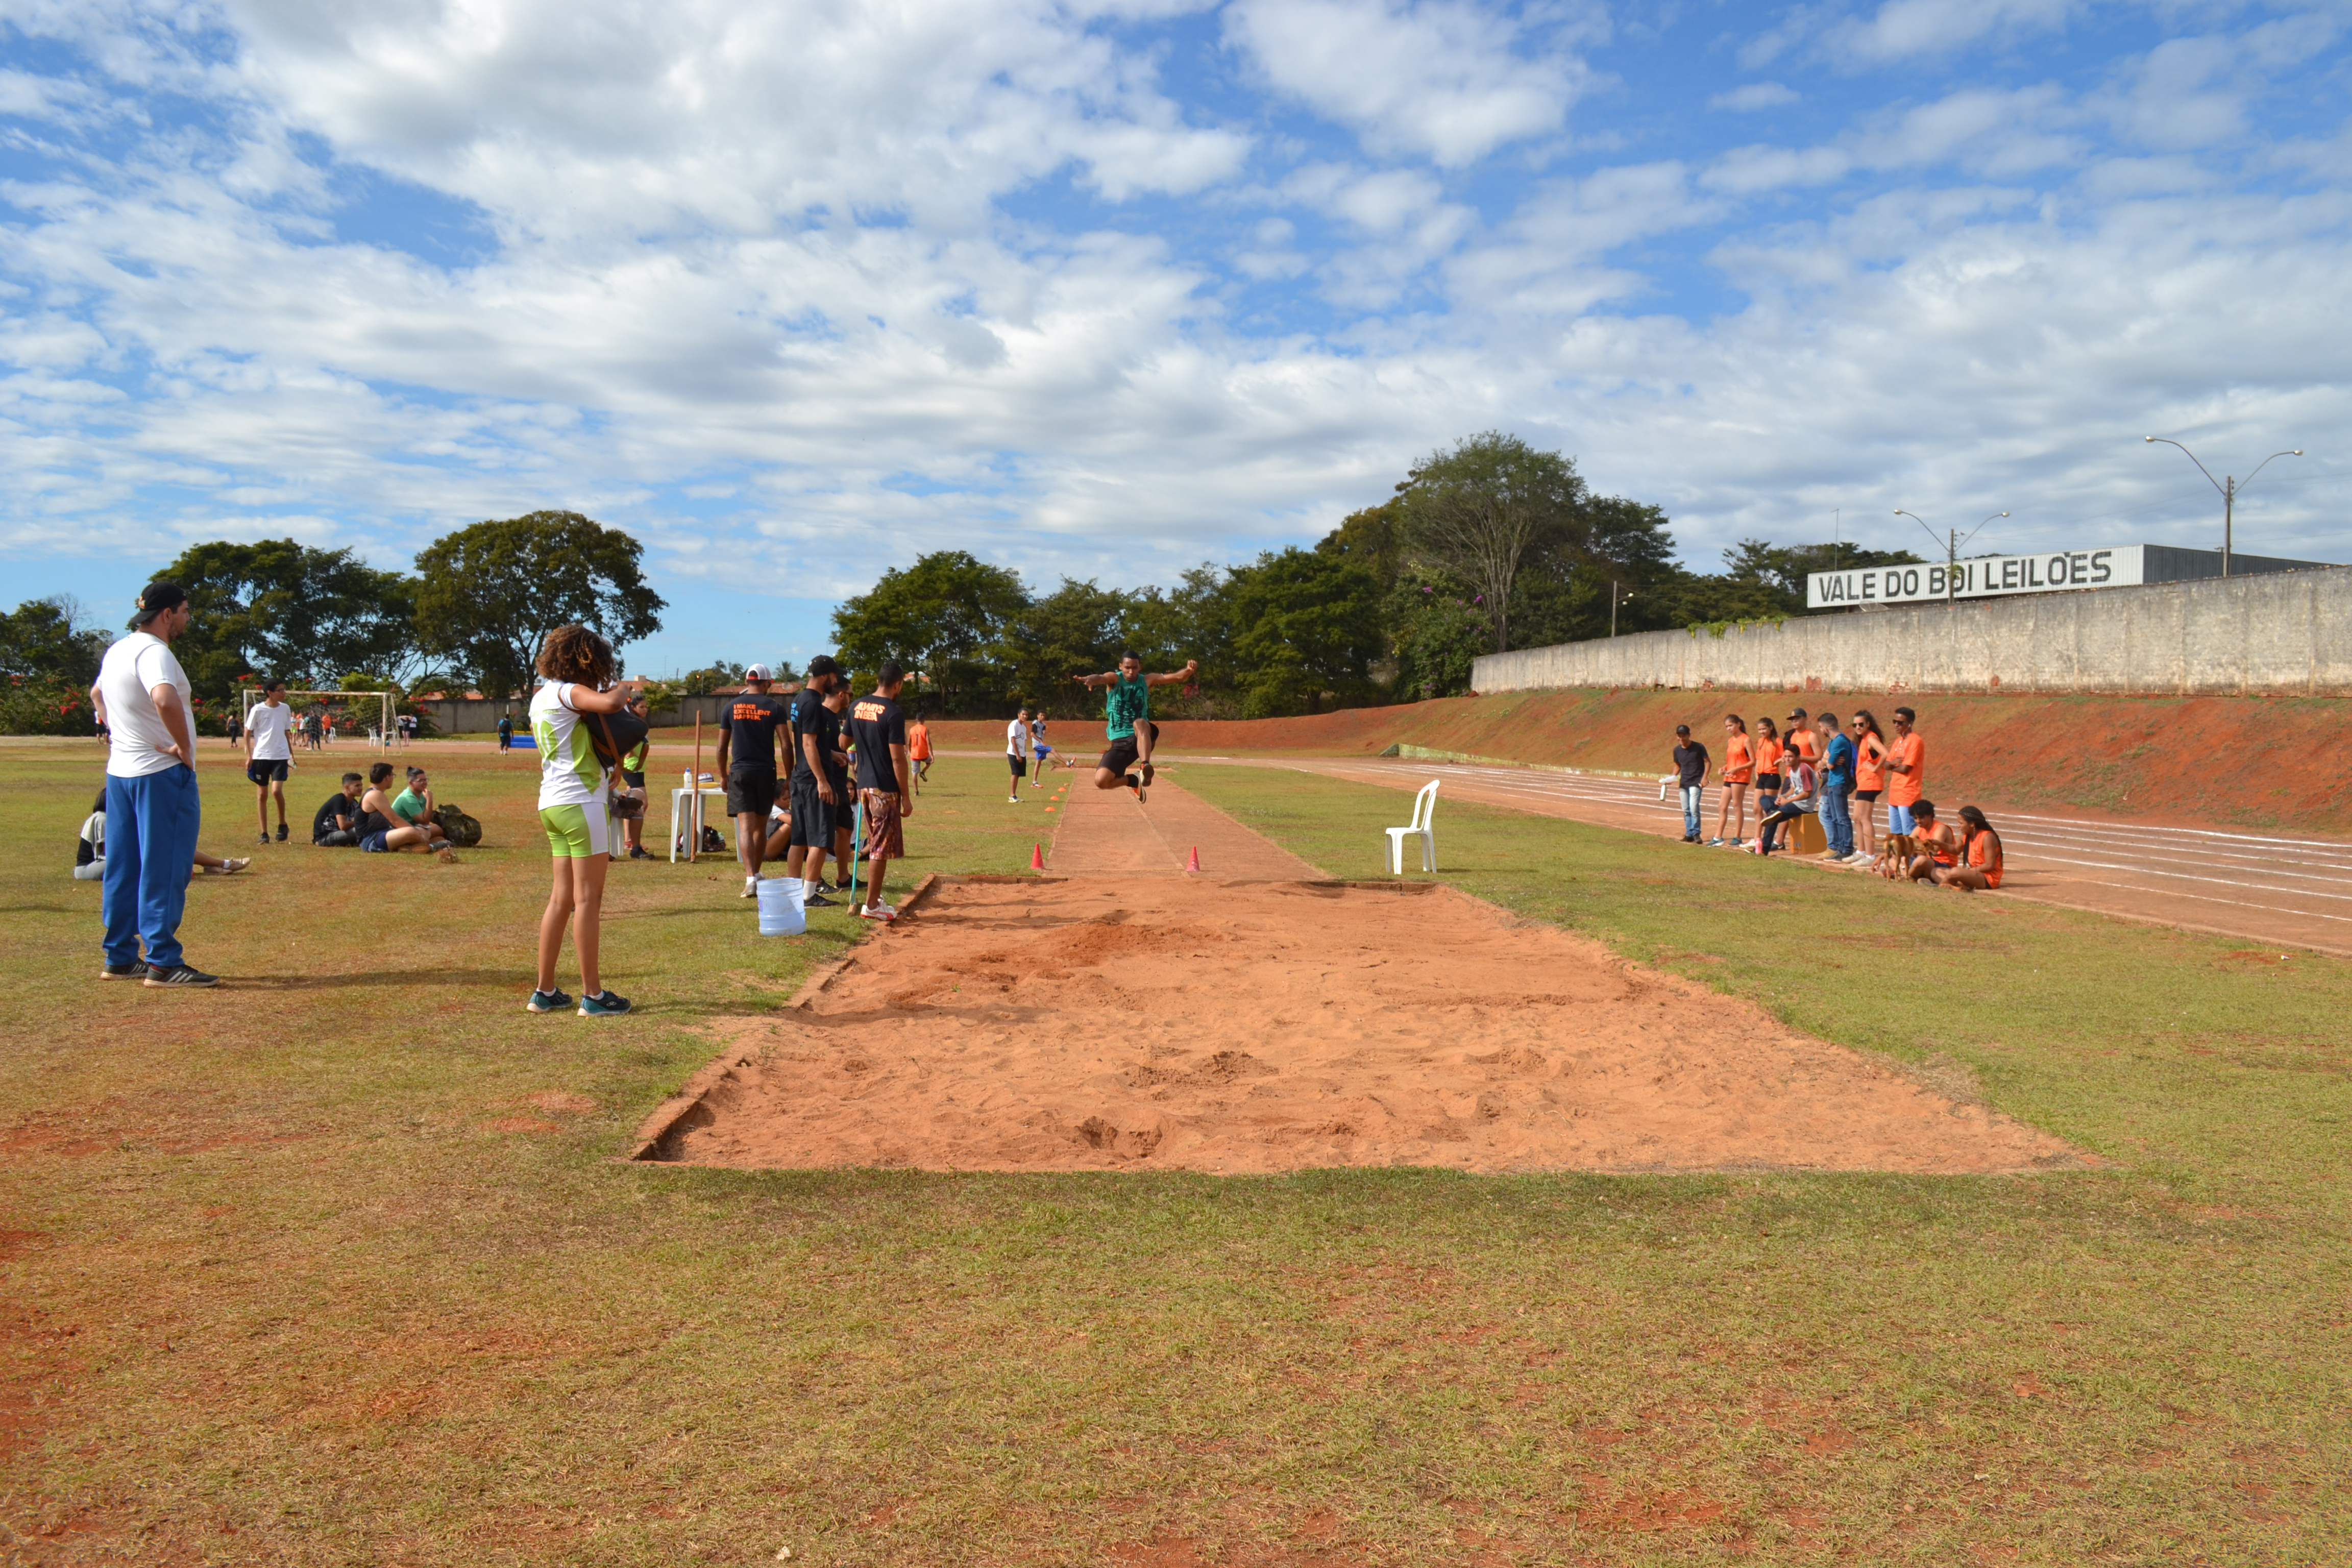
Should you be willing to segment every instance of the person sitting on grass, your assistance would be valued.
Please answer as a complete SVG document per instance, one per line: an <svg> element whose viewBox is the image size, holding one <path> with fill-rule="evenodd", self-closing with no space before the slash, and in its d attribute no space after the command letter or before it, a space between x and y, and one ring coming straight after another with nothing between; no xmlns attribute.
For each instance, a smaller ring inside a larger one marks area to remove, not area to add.
<svg viewBox="0 0 2352 1568"><path fill-rule="evenodd" d="M385 790L394 770L389 762L377 762L369 769L370 786L362 795L360 805L363 814L359 831L359 846L369 854L414 850L438 854L445 861L455 862L456 857L439 826L428 819L420 824L409 824L400 817Z"/></svg>
<svg viewBox="0 0 2352 1568"><path fill-rule="evenodd" d="M403 823L413 826L431 824L438 828L433 816L436 808L426 770L410 765L406 770L407 777L405 787L392 802L394 812Z"/></svg>
<svg viewBox="0 0 2352 1568"><path fill-rule="evenodd" d="M105 871L105 791L101 787L78 836L75 864L72 873L75 880L101 881ZM249 858L223 858L199 849L194 851L194 867L198 872L208 875L234 875L250 865Z"/></svg>
<svg viewBox="0 0 2352 1568"><path fill-rule="evenodd" d="M355 772L342 774L341 790L324 801L314 814L312 827L314 847L355 847L359 841L359 827L363 813L358 805L362 790L362 777Z"/></svg>
<svg viewBox="0 0 2352 1568"><path fill-rule="evenodd" d="M1816 812L1818 774L1814 763L1791 742L1782 760L1782 786L1773 810L1761 820L1757 838L1747 848L1752 853L1768 858L1773 851L1780 825Z"/></svg>
<svg viewBox="0 0 2352 1568"><path fill-rule="evenodd" d="M1960 837L1953 828L1938 820L1934 802L1923 798L1913 801L1908 808L1911 825L1908 839L1913 851L1899 869L1882 872L1895 879L1936 885L1958 863L1961 847Z"/></svg>
<svg viewBox="0 0 2352 1568"><path fill-rule="evenodd" d="M1939 885L1965 891L1991 890L2000 887L2003 874L2003 853L2000 840L1979 808L1972 805L1961 807L1958 814L1963 842L1959 864L1937 877Z"/></svg>

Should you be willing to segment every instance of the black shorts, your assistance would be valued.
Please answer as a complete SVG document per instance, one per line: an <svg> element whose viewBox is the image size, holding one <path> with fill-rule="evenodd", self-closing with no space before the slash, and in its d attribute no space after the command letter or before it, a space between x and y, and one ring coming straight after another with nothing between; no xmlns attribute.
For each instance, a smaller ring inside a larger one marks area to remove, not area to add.
<svg viewBox="0 0 2352 1568"><path fill-rule="evenodd" d="M830 854L834 851L840 793L836 790L836 804L827 804L819 796L814 774L797 772L790 778L791 832L788 843L791 847L819 849Z"/></svg>
<svg viewBox="0 0 2352 1568"><path fill-rule="evenodd" d="M1775 772L1758 774L1755 783L1759 791L1769 791L1777 792L1782 784L1781 775Z"/></svg>
<svg viewBox="0 0 2352 1568"><path fill-rule="evenodd" d="M778 779L774 768L730 768L726 784L727 810L731 816L751 814L765 817L775 803L778 793Z"/></svg>
<svg viewBox="0 0 2352 1568"><path fill-rule="evenodd" d="M1123 774L1137 763L1139 754L1137 741L1131 736L1116 742L1100 756L1097 768L1107 769L1117 774ZM1155 723L1147 723L1150 741L1157 746L1160 728Z"/></svg>
<svg viewBox="0 0 2352 1568"><path fill-rule="evenodd" d="M1026 776L1027 760L1022 755L1008 753L1007 757L1011 776L1017 779Z"/></svg>
<svg viewBox="0 0 2352 1568"><path fill-rule="evenodd" d="M289 763L287 759L269 760L254 759L249 762L246 772L249 781L257 785L266 785L274 782L281 784L289 779Z"/></svg>
<svg viewBox="0 0 2352 1568"><path fill-rule="evenodd" d="M1870 789L1853 791L1854 798L1868 802L1876 802L1881 796L1882 789Z"/></svg>

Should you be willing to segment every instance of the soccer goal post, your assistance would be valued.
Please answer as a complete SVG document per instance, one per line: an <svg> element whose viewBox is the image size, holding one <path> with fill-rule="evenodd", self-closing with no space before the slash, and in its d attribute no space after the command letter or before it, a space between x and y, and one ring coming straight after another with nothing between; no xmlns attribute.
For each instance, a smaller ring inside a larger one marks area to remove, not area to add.
<svg viewBox="0 0 2352 1568"><path fill-rule="evenodd" d="M374 700L379 707L380 721L371 739L371 748L390 752L395 738L393 727L395 698L392 691L288 689L281 694L289 699L304 696L341 700ZM245 688L247 698L239 721L249 730L251 710L264 700L258 689Z"/></svg>

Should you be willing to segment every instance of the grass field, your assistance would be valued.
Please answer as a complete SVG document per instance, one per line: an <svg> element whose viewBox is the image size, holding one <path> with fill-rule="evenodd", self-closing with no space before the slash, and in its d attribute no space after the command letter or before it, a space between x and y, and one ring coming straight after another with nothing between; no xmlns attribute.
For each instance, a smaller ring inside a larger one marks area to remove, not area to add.
<svg viewBox="0 0 2352 1568"><path fill-rule="evenodd" d="M1413 1170L1320 1172L1285 1178L700 1172L619 1163L636 1121L709 1055L704 1023L774 1005L850 935L836 916L803 942L761 941L728 868L615 867L606 973L643 1011L616 1021L525 1016L530 925L546 883L525 767L436 760L439 792L483 817L490 839L461 865L273 847L255 877L198 883L185 929L191 957L236 983L198 996L97 983L96 888L68 880L71 836L99 773L89 748L0 748L0 936L12 958L0 1067L0 1537L12 1562L575 1563L2337 1563L2351 1550L2347 966L2027 906L1815 876L1568 822L1442 806L1445 876L1532 919L1559 921L2028 1118L2113 1163L2096 1171L1993 1180L1792 1175L1472 1178ZM1189 765L1184 783L1335 873L1370 873L1402 796L1307 775ZM1048 818L998 798L995 763L948 761L908 827L911 869L1014 870ZM250 791L217 759L207 772L208 848L242 854ZM1206 973L1200 1000L1248 1035L1252 1009ZM331 770L308 768L302 820Z"/></svg>

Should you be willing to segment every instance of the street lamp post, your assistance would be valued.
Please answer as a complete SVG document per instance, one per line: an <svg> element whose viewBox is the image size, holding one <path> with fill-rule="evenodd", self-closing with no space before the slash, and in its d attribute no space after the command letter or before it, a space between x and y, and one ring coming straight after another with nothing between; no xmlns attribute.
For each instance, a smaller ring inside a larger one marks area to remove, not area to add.
<svg viewBox="0 0 2352 1568"><path fill-rule="evenodd" d="M2187 455L2224 499L2224 541L2221 552L2221 576L2226 579L2230 576L2233 542L2233 503L2237 487L2233 476L2226 476L2222 481L2215 481L2210 472L2193 452L2184 445L2170 438L2149 436L2144 438L2146 442L2173 445ZM2304 450L2299 448L2273 453L2263 460L2248 477L2249 485L2269 461L2280 456L2304 456Z"/></svg>
<svg viewBox="0 0 2352 1568"><path fill-rule="evenodd" d="M1621 598L1618 581L1611 580L1611 612L1610 637L1613 639L1617 635L1617 613ZM1628 603L1634 595L1629 589L1622 595L1622 600Z"/></svg>
<svg viewBox="0 0 2352 1568"><path fill-rule="evenodd" d="M1988 515L1965 536L1958 535L1956 531L1948 531L1939 538L1936 530L1917 514L1897 508L1894 515L1910 516L1927 531L1932 539L1948 545L1947 597L1948 605L1955 601L1956 594L1954 585L1958 544L1971 539L1984 525L1996 518L2006 518L2011 514L2005 510Z"/></svg>

